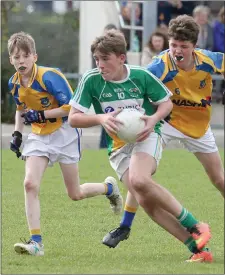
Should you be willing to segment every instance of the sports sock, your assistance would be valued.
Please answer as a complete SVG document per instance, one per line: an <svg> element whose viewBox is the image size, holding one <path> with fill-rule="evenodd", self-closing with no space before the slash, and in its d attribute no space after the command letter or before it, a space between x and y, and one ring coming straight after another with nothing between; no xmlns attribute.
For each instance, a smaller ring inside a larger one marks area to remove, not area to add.
<svg viewBox="0 0 225 275"><path fill-rule="evenodd" d="M194 241L193 237L189 237L184 243L190 251L191 252L195 254L200 252L197 248L195 240ZM200 250L203 251L210 251L210 249L206 247L204 247Z"/></svg>
<svg viewBox="0 0 225 275"><path fill-rule="evenodd" d="M197 248L195 240L194 241L193 237L189 237L184 243L187 247L192 253L198 253L199 251Z"/></svg>
<svg viewBox="0 0 225 275"><path fill-rule="evenodd" d="M194 225L198 224L198 220L196 220L196 218L189 212L188 211L188 210L183 207L181 213L177 218L181 225L186 228L188 229L193 227Z"/></svg>
<svg viewBox="0 0 225 275"><path fill-rule="evenodd" d="M105 183L106 190L106 194L104 194L108 196L112 194L113 190L113 185L110 183Z"/></svg>
<svg viewBox="0 0 225 275"><path fill-rule="evenodd" d="M40 229L32 229L31 231L30 229L31 240L36 241L34 242L41 243L42 241L42 239Z"/></svg>
<svg viewBox="0 0 225 275"><path fill-rule="evenodd" d="M137 208L134 208L129 206L125 204L123 216L120 224L120 227L128 227L130 228L132 224L134 218L137 210Z"/></svg>

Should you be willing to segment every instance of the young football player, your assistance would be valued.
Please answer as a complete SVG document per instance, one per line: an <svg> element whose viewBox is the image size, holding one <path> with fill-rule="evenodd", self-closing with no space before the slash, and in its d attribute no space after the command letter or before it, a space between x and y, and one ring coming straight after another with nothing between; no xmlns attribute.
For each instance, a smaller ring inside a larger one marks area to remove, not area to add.
<svg viewBox="0 0 225 275"><path fill-rule="evenodd" d="M40 255L44 255L44 248L42 240L40 221L40 210L39 191L42 178L47 166L59 162L68 195L71 199L76 201L95 196L105 194L109 200L113 211L118 214L122 207L122 199L115 179L111 177L107 177L103 183L88 183L80 185L79 181L78 164L81 157L80 152L80 129L74 129L68 123L68 115L70 107L69 102L72 96L72 90L64 75L57 69L46 67L36 65L37 57L34 39L28 33L20 32L12 35L8 42L8 48L11 64L15 67L16 73L9 79L9 88L15 100L17 107L15 118L15 129L10 146L11 150L16 153L17 157L20 157L20 147L22 143L22 133L24 124L31 124L32 130L25 142L22 153L22 157L26 159L25 166L25 177L24 181L25 197L25 207L27 220L31 237L29 241L24 243L16 243L14 246L16 252L21 254Z"/></svg>
<svg viewBox="0 0 225 275"><path fill-rule="evenodd" d="M130 66L124 63L126 59L126 44L125 39L122 33L113 29L102 36L96 38L91 47L92 53L96 62L97 68L86 72L79 83L74 95L70 103L72 106L69 116L69 122L72 127L80 127L84 128L96 125L102 125L105 129L107 133L109 158L110 164L117 174L120 180L127 186L129 191L143 208L147 214L151 216L154 209L159 210L159 215L162 220L157 222L163 226L164 224L164 217L168 215L171 221L170 227L177 228L177 234L182 241L188 243L192 250L202 249L209 240L211 235L208 224L200 223L191 213L180 204L170 192L153 180L152 175L156 172L157 166L160 160L162 151L162 141L160 128L162 119L169 115L172 109L172 103L170 99L171 94L167 88L151 73L143 68L135 66ZM117 137L118 126L119 120L115 117L122 108L138 108L147 113L141 118L145 121L145 127L141 133L137 136L137 142L132 144L126 144ZM93 104L96 114L92 115L85 114L91 106ZM152 103L158 107L156 108Z"/></svg>
<svg viewBox="0 0 225 275"><path fill-rule="evenodd" d="M224 73L224 53L213 52L195 48L199 31L199 27L191 16L182 15L170 21L168 34L169 38L169 49L156 56L151 63L147 66L148 71L160 79L173 94L171 98L174 107L162 126L162 133L163 146L165 146L172 140L178 140L183 143L186 149L194 154L201 163L214 186L224 195L224 171L222 163L215 140L214 136L210 127L212 84L212 73ZM128 192L124 210L124 214L119 227L106 235L103 240L104 244L110 247L116 247L120 241L127 239L129 237L131 225L138 207L138 204L130 192ZM202 251L197 250L188 261L196 261L201 262L208 261L212 261L212 253L205 249ZM167 212L163 220L164 224L163 227L179 239L177 228L171 226L171 221ZM157 223L161 222L162 218L158 209L149 214Z"/></svg>

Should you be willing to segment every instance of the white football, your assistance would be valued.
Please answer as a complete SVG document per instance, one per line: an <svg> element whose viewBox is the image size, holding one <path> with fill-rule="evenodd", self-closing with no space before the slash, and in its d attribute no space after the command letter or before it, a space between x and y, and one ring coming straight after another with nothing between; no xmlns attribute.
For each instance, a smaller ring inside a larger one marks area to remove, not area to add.
<svg viewBox="0 0 225 275"><path fill-rule="evenodd" d="M119 138L127 143L133 143L136 141L137 135L138 134L142 131L145 126L145 122L141 119L139 118L144 115L139 111L136 109L130 108L126 108L128 109L124 109L115 117L122 122L124 123L122 124L118 124L119 129L117 133L117 135Z"/></svg>

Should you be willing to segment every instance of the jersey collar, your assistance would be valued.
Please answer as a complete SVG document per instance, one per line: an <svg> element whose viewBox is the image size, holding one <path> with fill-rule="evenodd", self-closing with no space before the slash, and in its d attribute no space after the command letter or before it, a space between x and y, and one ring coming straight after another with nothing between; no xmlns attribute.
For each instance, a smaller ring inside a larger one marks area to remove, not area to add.
<svg viewBox="0 0 225 275"><path fill-rule="evenodd" d="M29 80L28 87L32 87L31 86L34 81L37 74L38 68L36 64L34 64L32 71L32 72L31 76ZM16 84L20 84L21 86L21 75L17 72L16 72L13 78L12 83Z"/></svg>
<svg viewBox="0 0 225 275"><path fill-rule="evenodd" d="M108 82L117 83L123 83L127 81L129 79L130 75L130 69L128 65L126 64L123 65L125 66L127 71L127 75L126 78L118 81L114 81L112 80Z"/></svg>
<svg viewBox="0 0 225 275"><path fill-rule="evenodd" d="M169 63L169 70L172 71L178 71L178 68L173 58L168 51Z"/></svg>
<svg viewBox="0 0 225 275"><path fill-rule="evenodd" d="M202 62L199 58L195 51L194 50L193 54L195 66L198 66L202 64Z"/></svg>
<svg viewBox="0 0 225 275"><path fill-rule="evenodd" d="M175 62L175 61L172 56L171 56L169 52L168 51L169 63L169 70L172 71L178 71L179 69ZM196 67L202 64L202 63L195 51L193 53L194 63Z"/></svg>

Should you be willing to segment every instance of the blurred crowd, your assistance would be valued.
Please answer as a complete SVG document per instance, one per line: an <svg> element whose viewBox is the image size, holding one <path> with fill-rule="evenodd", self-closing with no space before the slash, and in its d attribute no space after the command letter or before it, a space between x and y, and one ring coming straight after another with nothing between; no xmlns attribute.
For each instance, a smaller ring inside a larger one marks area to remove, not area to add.
<svg viewBox="0 0 225 275"><path fill-rule="evenodd" d="M150 36L146 45L142 45L142 31L135 31L135 34L132 43L134 43L131 48L130 41L130 29L121 29L126 38L128 51L131 50L137 52L141 52L141 66L145 66L150 63L153 57L162 51L168 48L168 43L167 32L169 21L176 16L183 14L192 15L195 20L200 26L200 30L197 45L198 48L219 52L225 52L224 47L225 37L224 31L225 27L224 6L222 6L216 15L211 13L210 7L203 5L199 5L194 1L167 0L169 1L157 1L157 28ZM132 3L129 1L121 1L121 12L125 25L131 25L132 7ZM143 26L143 3L139 2L135 2L135 26ZM224 82L223 80L219 93L222 93L225 88Z"/></svg>
<svg viewBox="0 0 225 275"><path fill-rule="evenodd" d="M224 28L225 26L224 5L219 11L216 17L212 19L210 8L204 5L196 5L196 2L192 1L169 0L167 1L158 1L157 13L157 28L150 36L146 45L142 45L142 31L140 30L135 31L134 41L132 41L133 45L130 45L130 29L121 29L126 39L127 45L127 51L131 50L137 52L141 52L141 66L146 67L151 61L154 56L167 49L168 49L168 39L167 34L169 21L174 17L183 14L192 15L200 27L199 38L198 36L197 47L200 48L217 52L224 52ZM121 14L126 25L132 25L132 3L129 1L121 1ZM135 26L143 26L143 4L136 2L135 5ZM106 148L106 142L105 131L102 130L100 142L100 148ZM223 79L219 92L218 103L222 98L222 94L225 89L225 83ZM104 31L112 29L117 29L116 25L110 24L105 27Z"/></svg>
<svg viewBox="0 0 225 275"><path fill-rule="evenodd" d="M165 41L167 33L168 24L170 20L178 15L185 14L192 15L200 27L200 31L198 40L197 47L208 50L224 52L224 28L225 24L224 11L224 6L221 7L216 17L212 16L210 8L208 6L198 5L193 1L167 0L169 1L158 1L157 13L157 28L154 33L150 36L147 45L142 45L142 31L135 31L136 35L134 39L138 38L139 45L136 49L140 50L144 49L143 65L147 62L147 55L149 55L149 59L151 62L151 57L162 50L167 46ZM128 1L121 1L121 12L125 25L131 25L131 18L132 2ZM143 15L142 17L143 4L136 2L135 7L135 26L143 26ZM130 30L126 29L122 29L123 32L127 41L128 49L129 51L131 47L130 42Z"/></svg>

